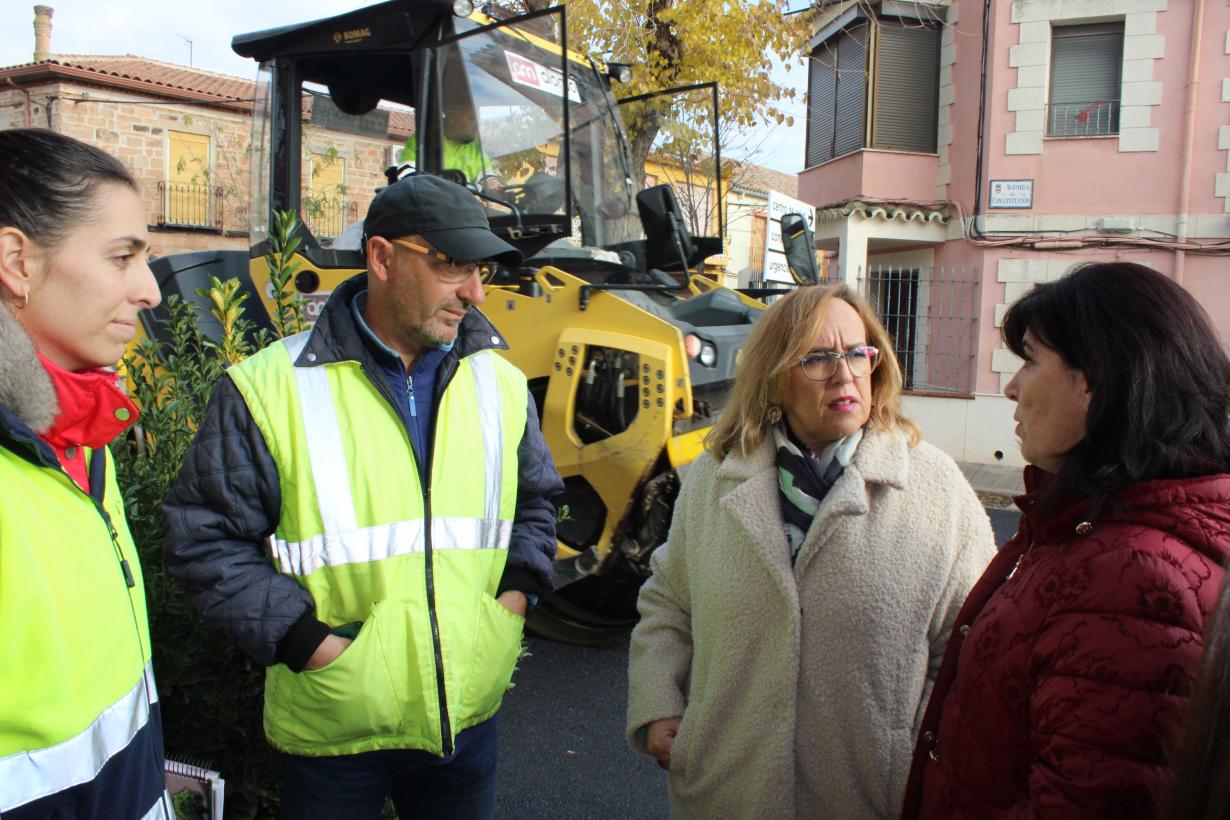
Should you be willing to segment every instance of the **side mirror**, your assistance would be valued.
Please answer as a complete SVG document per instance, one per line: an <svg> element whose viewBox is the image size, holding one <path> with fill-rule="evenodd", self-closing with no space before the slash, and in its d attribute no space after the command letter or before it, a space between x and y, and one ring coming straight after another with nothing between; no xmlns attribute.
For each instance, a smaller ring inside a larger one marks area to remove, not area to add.
<svg viewBox="0 0 1230 820"><path fill-rule="evenodd" d="M787 264L796 283L801 286L818 284L819 274L816 263L814 235L803 216L797 213L783 214L780 220L782 240Z"/></svg>

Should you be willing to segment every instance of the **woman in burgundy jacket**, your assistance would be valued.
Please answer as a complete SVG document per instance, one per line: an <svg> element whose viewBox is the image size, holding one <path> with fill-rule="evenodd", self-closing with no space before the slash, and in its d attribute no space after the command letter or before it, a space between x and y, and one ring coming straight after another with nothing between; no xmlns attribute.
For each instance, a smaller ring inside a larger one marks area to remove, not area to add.
<svg viewBox="0 0 1230 820"><path fill-rule="evenodd" d="M1004 340L1024 363L1003 392L1017 404L1014 417L1027 466L1020 528L972 589L958 617L918 738L902 818L1148 818L1162 815L1170 773L1165 756L1183 717L1230 551L1230 363L1204 311L1184 289L1150 268L1128 262L1083 265L1057 281L1037 286L1011 307L1003 323Z"/></svg>

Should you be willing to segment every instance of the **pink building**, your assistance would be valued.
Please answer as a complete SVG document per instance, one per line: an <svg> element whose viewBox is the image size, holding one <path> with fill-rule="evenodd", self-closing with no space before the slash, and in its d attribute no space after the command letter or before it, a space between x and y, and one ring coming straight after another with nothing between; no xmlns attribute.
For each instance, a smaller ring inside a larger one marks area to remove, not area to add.
<svg viewBox="0 0 1230 820"><path fill-rule="evenodd" d="M1055 278L1078 261L1123 259L1147 264L1176 278L1204 304L1225 341L1230 343L1230 17L1228 3L1209 0L877 0L835 0L813 8L805 170L799 176L799 197L818 206L817 245L837 254L834 267L875 301L895 337L908 384L907 411L922 424L926 437L963 462L1022 464L1011 420L1013 405L999 392L1020 364L999 339L999 323L1007 306L1035 283Z"/></svg>

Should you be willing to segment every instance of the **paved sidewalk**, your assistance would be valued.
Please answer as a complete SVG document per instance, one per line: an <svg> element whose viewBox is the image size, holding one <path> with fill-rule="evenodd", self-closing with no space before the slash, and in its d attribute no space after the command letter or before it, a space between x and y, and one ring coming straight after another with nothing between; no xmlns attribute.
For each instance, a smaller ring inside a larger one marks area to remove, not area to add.
<svg viewBox="0 0 1230 820"><path fill-rule="evenodd" d="M1022 469L1017 467L959 462L959 466L967 479L976 491L1012 496L1019 495L1024 492Z"/></svg>

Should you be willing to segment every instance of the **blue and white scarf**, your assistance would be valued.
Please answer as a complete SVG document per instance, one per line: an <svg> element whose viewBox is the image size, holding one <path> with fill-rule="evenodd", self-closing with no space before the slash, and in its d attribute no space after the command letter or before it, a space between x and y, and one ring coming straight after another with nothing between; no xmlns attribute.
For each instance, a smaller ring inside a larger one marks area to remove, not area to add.
<svg viewBox="0 0 1230 820"><path fill-rule="evenodd" d="M784 418L772 427L776 450L776 461L779 483L779 495L792 564L796 558L805 536L824 498L852 460L863 433L862 428L848 436L830 443L817 455L799 444Z"/></svg>

